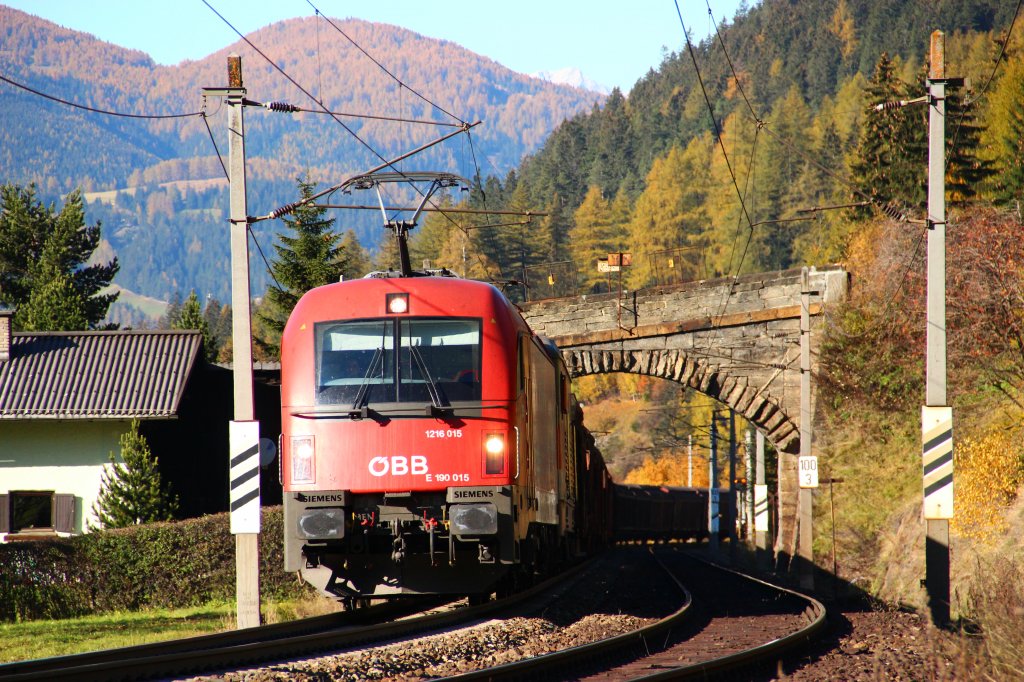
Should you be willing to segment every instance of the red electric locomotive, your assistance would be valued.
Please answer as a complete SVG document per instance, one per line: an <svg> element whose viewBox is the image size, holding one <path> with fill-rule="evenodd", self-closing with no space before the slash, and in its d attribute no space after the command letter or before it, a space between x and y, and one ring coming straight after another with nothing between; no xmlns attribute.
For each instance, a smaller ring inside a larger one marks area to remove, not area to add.
<svg viewBox="0 0 1024 682"><path fill-rule="evenodd" d="M282 339L282 482L285 490L285 565L324 591L346 600L421 594L483 595L570 556L594 539L578 537L580 527L607 534L607 524L583 520L576 508L581 492L593 496L608 483L600 456L577 455L577 434L568 374L555 346L532 333L514 306L490 284L445 276L386 274L314 288L301 298L288 320Z"/></svg>

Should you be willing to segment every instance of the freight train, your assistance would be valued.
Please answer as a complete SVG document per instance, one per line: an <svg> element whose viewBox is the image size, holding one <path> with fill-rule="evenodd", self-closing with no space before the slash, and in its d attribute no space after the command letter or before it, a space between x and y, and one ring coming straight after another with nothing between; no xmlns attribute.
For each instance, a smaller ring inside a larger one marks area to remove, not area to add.
<svg viewBox="0 0 1024 682"><path fill-rule="evenodd" d="M410 273L382 273L316 288L302 296L284 328L281 344L282 396L281 476L284 492L286 571L300 571L307 581L344 600L426 594L484 595L517 584L605 543L611 535L611 483L602 458L582 425L581 412L570 391L570 378L554 344L534 334L508 299L491 284L448 276L402 276Z"/></svg>
<svg viewBox="0 0 1024 682"><path fill-rule="evenodd" d="M697 528L708 518L699 491L615 487L570 389L570 376L555 345L530 330L515 306L492 284L457 278L447 271L413 272L405 236L415 222L393 222L402 269L314 288L299 299L284 328L281 341L282 428L279 463L283 488L285 568L350 606L372 598L454 593L481 600L493 591L510 592L576 558L599 550L613 540L669 540L678 521L681 539L701 536ZM353 186L373 186L384 179L369 175L353 180ZM422 173L438 187L454 183L449 177ZM621 528L616 529L616 504L622 507Z"/></svg>

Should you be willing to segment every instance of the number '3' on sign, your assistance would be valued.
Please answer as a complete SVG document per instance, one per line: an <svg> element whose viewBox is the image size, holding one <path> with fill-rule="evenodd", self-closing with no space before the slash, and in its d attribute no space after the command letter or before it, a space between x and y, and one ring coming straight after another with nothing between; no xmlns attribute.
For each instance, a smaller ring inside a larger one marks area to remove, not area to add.
<svg viewBox="0 0 1024 682"><path fill-rule="evenodd" d="M798 462L799 488L818 488L818 469L817 456L799 456Z"/></svg>

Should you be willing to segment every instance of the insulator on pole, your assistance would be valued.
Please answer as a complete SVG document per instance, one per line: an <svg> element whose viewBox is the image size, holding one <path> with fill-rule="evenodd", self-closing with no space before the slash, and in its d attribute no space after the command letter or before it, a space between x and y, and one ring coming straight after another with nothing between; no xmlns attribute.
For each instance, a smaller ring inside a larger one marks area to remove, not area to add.
<svg viewBox="0 0 1024 682"><path fill-rule="evenodd" d="M279 112L294 113L300 111L299 107L293 104L284 102L274 101L264 104L264 107L272 111Z"/></svg>
<svg viewBox="0 0 1024 682"><path fill-rule="evenodd" d="M284 215L288 214L294 211L298 206L298 202L294 202L285 205L274 210L270 215L270 219L275 219L279 218Z"/></svg>

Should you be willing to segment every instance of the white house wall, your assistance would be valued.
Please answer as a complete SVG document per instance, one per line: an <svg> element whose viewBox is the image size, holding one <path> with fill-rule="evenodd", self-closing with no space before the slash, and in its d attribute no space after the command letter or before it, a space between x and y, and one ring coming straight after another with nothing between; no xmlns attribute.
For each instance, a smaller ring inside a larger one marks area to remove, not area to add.
<svg viewBox="0 0 1024 682"><path fill-rule="evenodd" d="M119 457L120 448L119 437L130 428L130 422L117 420L103 421L81 421L34 420L0 422L0 494L16 491L52 491L59 494L73 494L75 498L75 533L84 533L90 522L97 522L91 510L100 490L102 472L108 466L111 452ZM0 543L6 538L0 533Z"/></svg>

